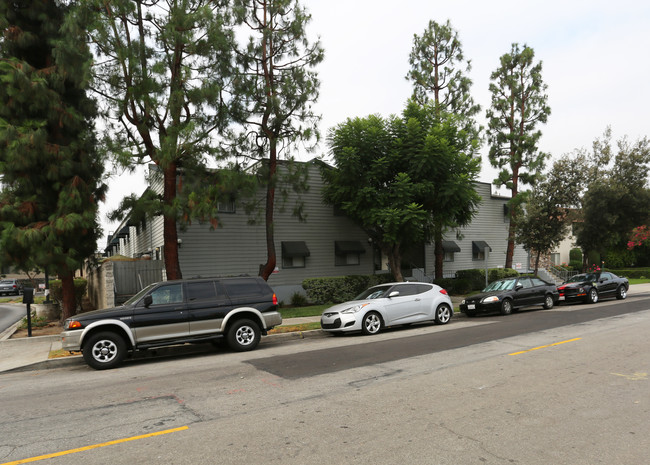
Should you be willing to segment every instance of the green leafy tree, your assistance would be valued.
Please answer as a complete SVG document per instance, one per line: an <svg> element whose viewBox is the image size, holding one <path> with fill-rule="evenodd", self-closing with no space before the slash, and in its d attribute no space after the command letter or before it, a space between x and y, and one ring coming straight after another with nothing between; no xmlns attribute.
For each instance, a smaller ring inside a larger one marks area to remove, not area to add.
<svg viewBox="0 0 650 465"><path fill-rule="evenodd" d="M531 192L520 193L526 196L525 210L520 212L521 216L517 220L518 225L517 240L526 249L535 254L535 274L537 274L541 256L549 253L557 247L565 238L571 222L576 217L576 209L580 204L581 195L583 187L580 181L583 174L582 165L573 163L570 157L566 156L554 163L549 171Z"/></svg>
<svg viewBox="0 0 650 465"><path fill-rule="evenodd" d="M0 196L0 248L3 262L25 269L42 268L61 277L63 298L62 318L70 316L75 312L74 272L95 250L101 230L97 221L98 203L104 198L106 186L102 183L103 165L93 130L96 105L87 95L90 73L91 54L85 42L85 31L68 18L69 8L54 0L0 1L0 28L3 32L0 48L0 170L4 187Z"/></svg>
<svg viewBox="0 0 650 465"><path fill-rule="evenodd" d="M312 137L318 138L317 124L320 118L314 112L311 105L317 100L320 82L314 69L323 59L324 53L319 41L309 42L306 29L311 17L297 0L235 0L234 7L237 21L245 25L249 34L247 43L237 51L237 63L241 72L233 84L237 98L233 112L243 129L236 138L237 154L263 161L258 164L261 183L266 189L264 206L267 250L267 261L260 266L260 276L267 280L275 268L277 259L274 238L274 209L276 201L276 189L278 185L278 161L295 143L311 141ZM291 176L296 174L289 169Z"/></svg>
<svg viewBox="0 0 650 465"><path fill-rule="evenodd" d="M161 196L148 195L137 210L151 216L162 213L164 228L164 258L167 275L170 279L181 278L181 272L178 259L177 230L181 209L178 195L181 188L178 175L203 166L207 160L219 153L219 146L214 139L228 122L229 94L225 91L233 68L231 53L234 39L225 2L209 0L112 0L86 0L78 11L80 19L91 25L90 37L97 57L95 68L96 88L106 103L106 144L122 165L129 167L142 163L155 162L163 178L163 191ZM116 213L118 217L129 207L133 207L136 199L128 199ZM203 196L201 202L209 202L209 196Z"/></svg>
<svg viewBox="0 0 650 465"><path fill-rule="evenodd" d="M364 118L349 119L329 132L329 141L336 168L323 170L325 202L338 207L362 228L388 258L390 268L396 280L402 281L401 266L402 249L405 244L421 242L424 238L423 224L430 220L422 205L415 202L418 186L403 170L393 148L395 141L391 126L398 123L394 120L387 120L375 115Z"/></svg>
<svg viewBox="0 0 650 465"><path fill-rule="evenodd" d="M593 175L582 200L583 221L579 224L576 241L583 251L585 256L590 252L604 253L609 249L625 250L630 235L634 228L647 223L650 218L650 191L648 187L648 175L650 171L650 141L645 137L633 143L625 137L616 142L616 148L612 147L611 132L608 128L602 139L597 139L594 143L594 153L591 158L590 170ZM604 159L611 160L609 167L601 165Z"/></svg>
<svg viewBox="0 0 650 465"><path fill-rule="evenodd" d="M449 21L445 25L430 20L422 36L414 35L413 46L409 58L411 68L405 78L413 82L414 91L413 96L414 100L423 106L432 101L434 108L434 113L442 129L446 124L441 120L448 114L455 114L456 121L453 126L464 125L464 137L469 137L475 147L465 153L475 154L481 129L475 122L474 117L480 110L480 106L475 104L470 92L472 81L467 75L471 70L470 60L465 60L457 31L454 30ZM464 212L466 218L459 218L459 210L453 207L454 215L438 215L434 220L434 232L435 275L437 279L443 277L444 252L442 242L444 232L451 227L465 224L471 219L473 208L465 201L457 204L461 209L470 206ZM441 187L441 193L446 190ZM455 161L461 161L460 157ZM436 179L448 179L445 177Z"/></svg>
<svg viewBox="0 0 650 465"><path fill-rule="evenodd" d="M476 140L459 127L459 119L448 114L440 121L435 115L435 106L431 104L421 106L411 100L401 118L393 117L385 120L378 116L349 120L331 131L329 141L337 169L325 170L323 174L326 181L324 196L326 202L339 207L363 229L388 258L391 270L397 280L401 280L401 257L404 250L410 245L429 240L449 227L458 227L468 224L480 199L474 188L474 181L480 170L480 160L472 156L478 145Z"/></svg>
<svg viewBox="0 0 650 465"><path fill-rule="evenodd" d="M541 135L538 125L546 122L551 109L547 104L546 85L542 79L542 62L534 63L534 50L527 46L521 47L515 43L509 52L500 57L500 65L491 75L491 82L489 87L491 94L491 107L487 111L488 127L489 159L492 166L500 170L498 177L494 182L500 186L505 186L511 191L510 212L510 220L505 268L511 268L513 258L519 211L521 200L518 195L524 185L534 185L547 155L538 151L537 144Z"/></svg>
<svg viewBox="0 0 650 465"><path fill-rule="evenodd" d="M474 156L479 148L479 143L475 136L475 132L464 130L466 120L460 115L436 112L438 106L433 103L420 105L410 100L395 131L397 137L395 151L403 168L418 185L416 202L422 205L429 216L425 231L425 240L433 240L435 259L435 279L443 278L444 251L442 247L443 237L447 231L465 226L470 223L481 200L475 189L475 183L480 171L480 158Z"/></svg>

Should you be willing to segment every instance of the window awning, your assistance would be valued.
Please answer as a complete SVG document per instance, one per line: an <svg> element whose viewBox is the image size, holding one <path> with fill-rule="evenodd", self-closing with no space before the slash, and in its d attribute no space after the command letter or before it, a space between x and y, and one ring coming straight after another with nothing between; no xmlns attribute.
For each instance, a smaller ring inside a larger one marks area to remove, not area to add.
<svg viewBox="0 0 650 465"><path fill-rule="evenodd" d="M365 253L366 251L361 241L335 241L335 255L341 255L354 254Z"/></svg>
<svg viewBox="0 0 650 465"><path fill-rule="evenodd" d="M453 241L442 241L442 247L444 252L447 253L451 253L460 252L461 250L459 246Z"/></svg>
<svg viewBox="0 0 650 465"><path fill-rule="evenodd" d="M310 257L310 252L305 241L283 241L281 244L282 249L282 253L284 257Z"/></svg>
<svg viewBox="0 0 650 465"><path fill-rule="evenodd" d="M491 247L484 241L472 241L472 248L474 253L484 252L485 248L488 248L490 252L492 251Z"/></svg>

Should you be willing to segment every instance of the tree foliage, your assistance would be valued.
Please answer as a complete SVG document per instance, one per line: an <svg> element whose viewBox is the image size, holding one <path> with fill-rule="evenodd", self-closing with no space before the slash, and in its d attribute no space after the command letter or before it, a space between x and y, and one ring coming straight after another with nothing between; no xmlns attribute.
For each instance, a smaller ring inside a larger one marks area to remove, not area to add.
<svg viewBox="0 0 650 465"><path fill-rule="evenodd" d="M462 44L458 36L458 32L453 29L449 20L444 25L431 20L421 36L415 34L413 40L413 46L409 56L409 63L411 67L405 78L413 82L414 91L413 98L420 104L425 104L430 98L436 103L438 110L467 117L472 117L480 111L480 106L475 103L470 93L472 82L468 75L471 70L471 62L465 59L462 49Z"/></svg>
<svg viewBox="0 0 650 465"><path fill-rule="evenodd" d="M307 32L307 26L311 17L297 0L235 0L234 5L235 21L244 25L249 36L244 46L237 49L238 76L234 83L235 98L232 114L243 129L235 137L236 155L263 161L257 165L259 177L266 190L264 211L265 216L267 251L267 262L260 266L260 276L267 280L277 265L273 230L276 189L278 182L278 160L296 143L309 141L314 137L318 139L317 124L320 118L313 111L312 104L318 98L319 82L314 67L323 60L324 53L319 41L310 42ZM285 165L292 176L296 174L290 165Z"/></svg>
<svg viewBox="0 0 650 465"><path fill-rule="evenodd" d="M393 116L387 119L374 115L364 118L349 119L332 130L329 135L329 143L337 169L325 169L323 173L326 184L324 191L325 202L338 207L359 225L388 258L391 269L396 279L401 280L401 255L408 247L431 239L439 228L463 226L469 222L480 199L474 188L473 182L478 174L480 160L471 156L478 146L477 141L459 127L459 120L447 114L441 122L435 115L434 104L422 106L410 101L401 118Z"/></svg>
<svg viewBox="0 0 650 465"><path fill-rule="evenodd" d="M435 116L440 124L438 128L444 128L446 124L442 119L448 119L448 115L453 114L455 119L454 127L463 124L464 136L475 140L470 143L476 146L466 153L475 154L481 129L475 122L474 117L480 110L480 106L475 104L470 92L472 81L467 75L471 69L470 60L465 60L457 31L454 30L449 21L445 25L430 20L422 36L414 35L413 47L409 57L410 69L406 77L413 82L414 91L413 99L423 105L429 102L433 105ZM465 211L467 218L461 218L454 205L449 205L453 212L451 215L434 215L434 231L435 277L440 280L443 276L444 252L442 245L443 234L448 228L469 223L473 210L473 200L465 199L456 205L471 207ZM432 122L427 122L427 127ZM453 178L453 174L448 178Z"/></svg>
<svg viewBox="0 0 650 465"><path fill-rule="evenodd" d="M535 274L537 273L541 256L549 253L557 247L564 239L572 221L576 219L576 210L579 206L583 187L580 181L583 174L582 166L571 161L570 157L566 156L554 162L549 171L535 186L531 192L522 193L526 199L524 211L520 211L520 216L517 220L518 227L517 234L517 242L523 245L525 249L535 254Z"/></svg>
<svg viewBox="0 0 650 465"><path fill-rule="evenodd" d="M54 0L0 1L0 26L3 36L0 48L0 168L4 190L0 195L0 248L3 262L24 269L39 268L59 275L63 284L63 319L75 312L73 273L94 250L101 231L97 220L98 203L104 199L106 187L101 180L103 173L103 159L98 151L93 126L97 105L87 94L91 54L85 43L85 32L81 26L69 20L69 9Z"/></svg>
<svg viewBox="0 0 650 465"><path fill-rule="evenodd" d="M550 110L545 92L547 87L542 78L542 62L534 63L534 50L526 45L522 47L515 43L510 52L501 56L499 66L491 75L491 82L489 87L491 94L491 106L487 111L488 127L489 159L492 166L500 170L494 184L506 186L511 192L510 221L505 267L511 269L517 228L516 220L521 199L516 198L523 185L534 185L547 155L539 152L537 146L541 133L538 127L540 123L546 123Z"/></svg>
<svg viewBox="0 0 650 465"><path fill-rule="evenodd" d="M86 0L78 11L79 19L91 25L90 37L98 60L95 67L96 89L105 103L106 142L110 151L123 166L132 167L140 163L155 162L163 178L163 192L157 201L153 196L146 196L142 208L150 217L162 211L164 227L164 259L168 278L181 278L177 246L177 225L180 213L178 193L182 190L177 175L203 166L208 158L219 153L215 138L228 121L229 94L225 91L233 71L232 54L233 35L225 2L209 0L116 0L109 2L101 0Z"/></svg>

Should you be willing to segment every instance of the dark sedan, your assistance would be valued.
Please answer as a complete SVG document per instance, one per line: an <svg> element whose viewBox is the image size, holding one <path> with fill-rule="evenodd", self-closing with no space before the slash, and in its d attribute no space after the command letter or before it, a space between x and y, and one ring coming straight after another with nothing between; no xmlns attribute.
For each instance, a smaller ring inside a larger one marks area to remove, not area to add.
<svg viewBox="0 0 650 465"><path fill-rule="evenodd" d="M596 303L599 299L615 297L618 299L626 299L629 286L628 278L620 277L610 272L599 271L575 275L558 287L560 294L560 301L580 301L588 303Z"/></svg>
<svg viewBox="0 0 650 465"><path fill-rule="evenodd" d="M555 284L549 283L537 277L522 277L502 279L491 283L479 294L469 296L460 303L460 311L471 317L478 313L491 312L499 312L504 315L510 314L513 310L525 307L540 305L547 309L552 308L559 298L558 290Z"/></svg>

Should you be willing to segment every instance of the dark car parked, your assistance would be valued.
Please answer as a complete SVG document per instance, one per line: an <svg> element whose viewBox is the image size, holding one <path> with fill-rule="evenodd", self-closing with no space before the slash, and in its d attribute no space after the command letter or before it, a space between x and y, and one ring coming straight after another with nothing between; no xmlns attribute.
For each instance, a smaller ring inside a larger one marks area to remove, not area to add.
<svg viewBox="0 0 650 465"><path fill-rule="evenodd" d="M208 278L168 281L151 284L130 299L121 307L93 311L73 316L65 321L62 342L63 349L70 351L81 351L87 364L96 369L113 368L120 364L128 353L157 347L188 343L215 342L224 339L233 350L240 351L252 350L258 345L261 335L282 322L276 295L264 280L258 277L238 277L234 278Z"/></svg>
<svg viewBox="0 0 650 465"><path fill-rule="evenodd" d="M481 293L469 296L460 303L460 311L471 317L478 313L493 312L499 312L504 315L508 315L514 310L525 307L541 305L546 309L552 308L559 298L558 290L555 284L549 283L537 277L520 276L491 282Z"/></svg>
<svg viewBox="0 0 650 465"><path fill-rule="evenodd" d="M559 302L566 301L582 301L588 303L596 303L599 299L615 297L618 299L626 299L629 286L628 278L620 277L610 272L602 271L598 271L575 275L558 287L560 294Z"/></svg>

